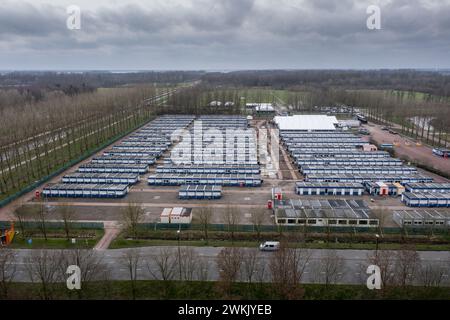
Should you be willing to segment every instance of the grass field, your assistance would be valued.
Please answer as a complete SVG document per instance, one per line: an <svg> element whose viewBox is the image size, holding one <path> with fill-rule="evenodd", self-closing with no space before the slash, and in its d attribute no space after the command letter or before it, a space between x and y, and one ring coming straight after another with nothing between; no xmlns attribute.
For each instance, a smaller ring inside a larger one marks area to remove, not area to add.
<svg viewBox="0 0 450 320"><path fill-rule="evenodd" d="M206 281L202 282L196 281L163 281L141 280L135 282L134 297L131 281L111 281L84 283L81 290L70 291L65 287L65 283L52 285L47 288L47 297L44 296L41 287L38 283L12 283L8 292L8 296L2 299L128 299L148 299L173 300L180 299L199 300L244 299L269 300L286 299L278 294L277 289L274 285L266 283L233 283L230 291L225 292L217 282ZM450 300L450 289L439 287L395 287L382 290L370 290L361 285L336 285L302 284L297 294L291 298L302 300L376 300L419 299L430 300L435 299Z"/></svg>
<svg viewBox="0 0 450 320"><path fill-rule="evenodd" d="M372 250L376 249L376 243L361 243L339 242L311 241L313 242L291 242L290 244L298 248L323 249L349 249ZM111 243L109 248L113 249L139 247L154 246L178 246L178 240L144 239L132 240L120 236ZM257 248L262 241L239 241L224 240L220 241L216 240L211 240L207 241L203 240L182 240L179 244L183 246L210 247L230 247L234 246L243 247L250 247ZM416 244L414 249L421 251L450 251L450 243L448 244ZM401 249L405 246L400 243L381 243L378 248L381 250L397 250Z"/></svg>
<svg viewBox="0 0 450 320"><path fill-rule="evenodd" d="M101 239L104 233L104 230L97 229L91 230L74 230L71 234L71 238L76 238L76 243L73 244L65 238L64 231L62 230L55 230L50 229L48 232L48 237L46 241L40 232L29 233L24 237L21 235L16 235L9 247L13 249L65 249L88 248L93 248L97 242ZM32 238L32 242L30 245L27 241Z"/></svg>

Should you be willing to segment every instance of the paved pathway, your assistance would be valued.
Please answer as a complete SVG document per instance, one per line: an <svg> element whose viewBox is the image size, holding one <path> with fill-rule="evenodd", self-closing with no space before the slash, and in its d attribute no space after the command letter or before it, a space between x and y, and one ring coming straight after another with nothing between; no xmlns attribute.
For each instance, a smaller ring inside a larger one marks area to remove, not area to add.
<svg viewBox="0 0 450 320"><path fill-rule="evenodd" d="M93 250L106 250L109 246L112 241L118 236L122 228L122 226L116 221L105 221L104 224L104 235L96 245Z"/></svg>

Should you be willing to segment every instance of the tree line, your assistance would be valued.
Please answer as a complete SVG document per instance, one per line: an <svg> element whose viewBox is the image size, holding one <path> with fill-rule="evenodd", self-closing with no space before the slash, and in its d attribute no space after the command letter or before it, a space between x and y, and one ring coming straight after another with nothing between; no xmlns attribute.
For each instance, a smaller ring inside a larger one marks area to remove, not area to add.
<svg viewBox="0 0 450 320"><path fill-rule="evenodd" d="M450 75L441 72L412 70L262 70L256 71L238 71L226 73L208 73L202 76L202 80L206 83L217 86L217 85L243 87L270 87L276 89L286 89L295 88L300 89L311 88L322 89L329 88L352 89L369 89L410 91L414 91L441 96L450 96Z"/></svg>
<svg viewBox="0 0 450 320"><path fill-rule="evenodd" d="M187 291L199 282L213 281L217 295L223 299L234 299L246 296L252 298L292 299L296 300L305 298L305 277L309 283L321 284L322 297L326 297L333 286L340 283L350 272L353 277L356 270L360 277L359 281L364 286L369 275L366 272L368 266L373 264L379 267L381 282L381 290L377 290L375 297L386 298L396 291L407 293L411 286L418 286L426 290L448 285L446 278L450 267L444 262L422 260L413 247L407 246L395 251L382 250L371 251L356 269L348 267L353 260L348 261L336 250L322 250L319 256L311 250L294 248L283 242L279 250L268 255L260 252L258 248L247 248L231 247L223 248L216 256L210 257L202 255L194 247L162 247L155 253L149 254L139 248L129 249L118 255L113 267L121 269L127 281L128 296L134 299L141 297L143 293L138 290L140 280L158 280L162 287L161 298L173 299L175 282L185 283ZM14 282L18 280L19 271L25 271L20 278L37 286L36 296L27 297L47 300L61 298L61 293L67 294L66 281L68 275L65 271L69 265L76 265L80 267L81 290L72 291L72 298L85 299L89 297L89 292L93 287L97 290L96 295L105 298L110 297L113 280L111 274L113 270L101 252L81 249L67 250L34 250L22 259L10 249L0 247L0 294L2 299L17 298L25 298L21 296L14 296ZM22 266L23 270L18 270L18 266ZM190 296L190 292L185 292L186 296Z"/></svg>
<svg viewBox="0 0 450 320"><path fill-rule="evenodd" d="M153 85L143 85L127 88L119 88L100 90L90 93L85 93L74 96L69 96L62 94L55 94L43 101L25 103L0 109L0 197L15 192L41 178L48 175L57 169L117 136L140 124L150 120L153 115L152 106L142 103L144 99L157 95L158 91Z"/></svg>
<svg viewBox="0 0 450 320"><path fill-rule="evenodd" d="M91 92L98 88L105 87L115 87L135 85L140 85L149 83L168 84L175 84L183 82L192 81L197 79L204 73L199 71L164 71L158 72L154 71L130 72L115 72L101 71L79 72L54 72L38 71L34 72L28 71L23 71L19 72L11 72L0 74L0 89L13 89L21 94L30 95L37 101L44 99L47 92L57 91L62 92L67 95L74 95L82 93Z"/></svg>

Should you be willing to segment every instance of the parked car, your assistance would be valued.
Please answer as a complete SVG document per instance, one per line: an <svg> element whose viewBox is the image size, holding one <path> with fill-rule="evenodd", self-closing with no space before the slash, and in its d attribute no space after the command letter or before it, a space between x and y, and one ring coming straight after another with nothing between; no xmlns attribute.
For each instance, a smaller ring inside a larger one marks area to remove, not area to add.
<svg viewBox="0 0 450 320"><path fill-rule="evenodd" d="M267 241L265 242L260 244L260 250L263 251L275 251L279 250L280 246L280 242L276 241Z"/></svg>
<svg viewBox="0 0 450 320"><path fill-rule="evenodd" d="M389 131L389 133L396 135L400 134L399 133L391 129L387 130Z"/></svg>
<svg viewBox="0 0 450 320"><path fill-rule="evenodd" d="M389 127L383 126L385 127L380 128L385 131L391 130L389 128Z"/></svg>
<svg viewBox="0 0 450 320"><path fill-rule="evenodd" d="M369 135L370 134L369 130L368 130L364 128L363 128L359 130L359 133L365 135Z"/></svg>

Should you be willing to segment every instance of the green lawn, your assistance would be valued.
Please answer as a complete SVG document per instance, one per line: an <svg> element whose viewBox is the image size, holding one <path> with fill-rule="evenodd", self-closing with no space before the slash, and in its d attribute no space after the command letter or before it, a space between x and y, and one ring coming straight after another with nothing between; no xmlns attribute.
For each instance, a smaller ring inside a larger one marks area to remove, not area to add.
<svg viewBox="0 0 450 320"><path fill-rule="evenodd" d="M48 234L52 234L53 236L49 236L47 240L45 240L42 234L40 234L33 236L22 237L17 235L9 246L10 248L17 249L48 249L93 248L97 242L101 239L104 233L104 230L89 230L89 234L88 234L82 230L78 230L73 237L76 238L76 242L77 243L73 244L64 237L61 231L58 231L59 234L55 238L55 230L50 230ZM32 244L27 243L29 238L33 239L32 240ZM92 235L92 231L95 231L94 235Z"/></svg>
<svg viewBox="0 0 450 320"><path fill-rule="evenodd" d="M317 241L313 242L290 244L299 248L324 249L349 249L372 250L376 249L376 243L339 243L331 242L327 243L323 241ZM120 236L114 240L109 247L109 249L129 248L134 247L159 246L177 246L179 241L175 240L144 239L134 240L126 239ZM229 247L233 246L244 247L258 247L262 241L235 241L233 242L228 240L222 241L212 240L208 241L196 240L181 240L179 244L183 246L210 247ZM450 251L450 244L418 244L414 246L417 250L428 251ZM402 248L402 244L398 243L383 243L379 245L379 249L392 250L397 250Z"/></svg>
<svg viewBox="0 0 450 320"><path fill-rule="evenodd" d="M277 292L277 287L269 283L234 283L228 293L223 292L217 282L209 281L205 282L193 281L188 282L172 281L162 281L140 280L135 283L135 299L161 299L165 300L172 299L209 300L234 299L238 300L249 299L284 299ZM299 293L292 299L317 300L329 299L334 300L359 300L366 299L370 300L383 299L424 299L428 300L437 299L450 300L450 288L428 287L430 288L418 287L392 288L381 291L368 289L362 285L333 285L303 284ZM133 299L131 281L106 281L102 282L85 283L81 290L70 291L65 287L65 283L49 286L47 299ZM44 299L38 283L12 283L7 297L2 299Z"/></svg>

